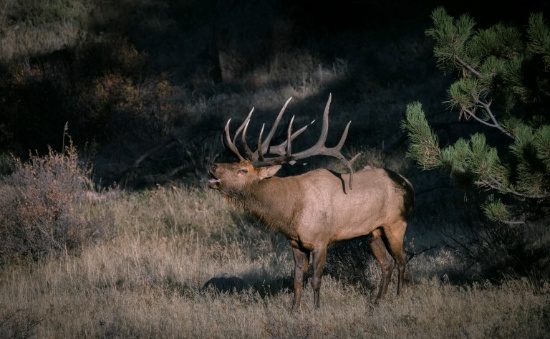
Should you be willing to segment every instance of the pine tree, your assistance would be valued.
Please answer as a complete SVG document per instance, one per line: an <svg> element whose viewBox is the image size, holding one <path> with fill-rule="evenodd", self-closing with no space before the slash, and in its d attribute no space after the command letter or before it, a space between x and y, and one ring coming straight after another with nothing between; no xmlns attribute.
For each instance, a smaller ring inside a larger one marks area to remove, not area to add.
<svg viewBox="0 0 550 339"><path fill-rule="evenodd" d="M550 203L550 29L541 13L531 14L524 30L513 26L500 23L486 29L477 29L474 20L466 14L454 19L441 7L432 12L433 28L426 30L426 35L435 41L434 52L438 67L446 73L454 75L455 79L448 90L448 104L452 112L458 112L459 119L475 121L484 127L483 131L458 140L449 146L441 147L436 134L428 123L421 104L417 102L408 104L403 128L407 131L411 143L408 154L424 169L442 168L456 179L466 178L479 188L491 192L482 207L485 214L491 220L507 223L520 223L528 219L548 214Z"/></svg>

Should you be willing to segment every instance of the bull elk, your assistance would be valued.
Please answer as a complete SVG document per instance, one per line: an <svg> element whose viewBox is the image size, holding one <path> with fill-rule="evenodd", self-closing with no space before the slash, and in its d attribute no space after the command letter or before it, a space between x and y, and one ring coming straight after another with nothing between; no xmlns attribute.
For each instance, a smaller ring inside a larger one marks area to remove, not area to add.
<svg viewBox="0 0 550 339"><path fill-rule="evenodd" d="M292 141L312 123L292 132L293 117L288 127L286 140L276 146L269 145L290 99L285 103L266 138L262 140L265 124L259 134L257 150L252 151L245 140L253 109L231 139L230 134L230 118L225 127L225 144L240 159L236 163L215 163L209 170L209 187L217 190L258 220L269 229L280 232L285 235L292 247L295 265L294 274L294 293L293 308L299 307L304 283L304 276L309 266L311 256L313 267L312 285L314 294L314 304L318 308L322 273L326 262L327 248L334 243L370 234L370 247L382 270L377 300L385 296L395 265L398 270L397 294L401 291L405 274L406 254L403 245L408 217L412 211L414 198L413 188L407 179L387 169L366 168L353 174L352 165L356 157L349 161L342 155L341 150L347 136L350 122L346 127L338 144L331 148L325 146L328 130L328 117L331 99L330 95L324 111L321 135L315 146L297 153L292 153ZM324 155L339 158L350 170L350 174L339 174L326 169L316 169L300 175L285 177L275 177L282 163L291 163L315 155ZM239 134L247 157L243 157L235 144Z"/></svg>

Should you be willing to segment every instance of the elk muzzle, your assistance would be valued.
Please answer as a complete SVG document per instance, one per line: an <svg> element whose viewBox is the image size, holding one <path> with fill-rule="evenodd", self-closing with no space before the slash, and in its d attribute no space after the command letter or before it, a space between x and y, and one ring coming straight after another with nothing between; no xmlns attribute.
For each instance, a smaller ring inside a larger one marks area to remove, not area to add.
<svg viewBox="0 0 550 339"><path fill-rule="evenodd" d="M208 180L208 184L211 189L218 189L220 185L221 181L221 180L216 177L216 171L218 167L215 163L214 165L212 165L209 171L210 179Z"/></svg>

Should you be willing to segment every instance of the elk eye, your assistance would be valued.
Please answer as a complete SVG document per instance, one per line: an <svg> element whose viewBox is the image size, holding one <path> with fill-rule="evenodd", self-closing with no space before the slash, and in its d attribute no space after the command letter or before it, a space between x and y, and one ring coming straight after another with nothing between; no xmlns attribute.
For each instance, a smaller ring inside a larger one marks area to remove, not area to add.
<svg viewBox="0 0 550 339"><path fill-rule="evenodd" d="M246 168L242 168L238 170L238 174L244 175L248 174L248 169Z"/></svg>

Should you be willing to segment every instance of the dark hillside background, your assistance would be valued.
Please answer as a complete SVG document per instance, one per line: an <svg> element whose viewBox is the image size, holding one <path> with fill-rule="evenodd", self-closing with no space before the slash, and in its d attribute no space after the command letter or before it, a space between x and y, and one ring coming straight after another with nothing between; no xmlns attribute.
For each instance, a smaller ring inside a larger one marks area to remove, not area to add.
<svg viewBox="0 0 550 339"><path fill-rule="evenodd" d="M332 124L334 142L348 120L354 120L346 145L349 153L364 152L364 163L394 167L402 171L417 171L402 161L406 148L406 140L400 124L407 103L417 100L423 103L443 137L453 139L468 131L468 124L461 124L461 129L453 128L443 105L448 80L435 67L431 43L423 33L431 24L430 13L437 6L444 6L451 15L470 13L484 27L502 20L525 25L529 12L550 10L546 1L499 2L459 1L339 1L197 1L116 1L4 0L0 6L0 103L0 143L5 163L9 152L24 158L30 151L44 154L49 146L59 151L65 142L64 127L68 122L68 133L84 155L94 163L94 179L105 186L115 183L127 188L136 188L173 180L196 182L204 176L204 168L216 158L227 159L219 142L220 133L227 118L242 119L252 106L257 110L255 132L262 121L268 121L289 96L295 97L287 115L297 114L299 124L319 116L329 93L333 93ZM310 142L318 135L312 127L304 142Z"/></svg>

